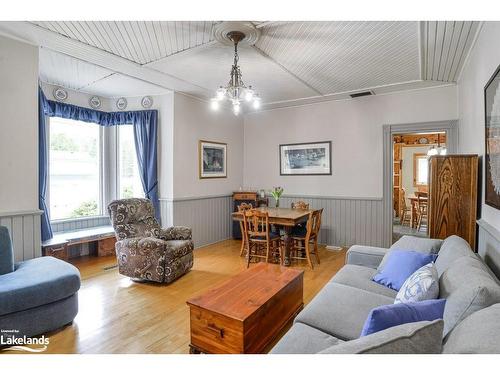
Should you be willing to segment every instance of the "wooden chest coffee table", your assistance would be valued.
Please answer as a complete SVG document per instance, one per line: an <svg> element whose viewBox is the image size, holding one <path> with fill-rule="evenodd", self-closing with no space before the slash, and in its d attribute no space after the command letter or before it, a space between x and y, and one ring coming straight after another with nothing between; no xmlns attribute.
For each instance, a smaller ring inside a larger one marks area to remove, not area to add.
<svg viewBox="0 0 500 375"><path fill-rule="evenodd" d="M190 320L191 336L190 353L262 353L273 341L303 307L303 271L283 267L265 263L259 263L200 295L187 301L190 308Z"/></svg>

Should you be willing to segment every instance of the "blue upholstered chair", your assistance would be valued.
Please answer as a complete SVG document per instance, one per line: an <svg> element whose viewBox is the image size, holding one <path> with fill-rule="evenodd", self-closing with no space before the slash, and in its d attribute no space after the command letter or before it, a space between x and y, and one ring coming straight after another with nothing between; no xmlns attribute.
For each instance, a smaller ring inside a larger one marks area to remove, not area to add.
<svg viewBox="0 0 500 375"><path fill-rule="evenodd" d="M14 264L14 257L9 233L6 227L0 226L0 336L4 336L4 343L8 337L34 336L60 328L72 322L78 311L78 301L77 292L80 287L80 274L77 268L67 262L51 257L41 257Z"/></svg>

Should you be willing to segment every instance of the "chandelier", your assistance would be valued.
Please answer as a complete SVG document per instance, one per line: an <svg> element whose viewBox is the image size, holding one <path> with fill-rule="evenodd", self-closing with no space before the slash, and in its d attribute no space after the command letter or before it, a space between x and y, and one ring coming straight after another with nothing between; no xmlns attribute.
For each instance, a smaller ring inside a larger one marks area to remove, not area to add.
<svg viewBox="0 0 500 375"><path fill-rule="evenodd" d="M210 105L213 110L218 110L221 101L226 100L231 102L234 114L236 115L240 114L242 102L246 102L252 105L254 109L259 109L261 100L259 96L252 88L252 86L246 86L242 79L242 74L238 63L239 59L237 47L239 42L245 38L245 33L238 31L232 31L227 34L227 37L234 43L234 59L230 75L230 80L226 86L221 86L217 89L215 97L210 100Z"/></svg>
<svg viewBox="0 0 500 375"><path fill-rule="evenodd" d="M442 155L446 155L447 153L447 149L444 145L442 146L441 147L440 140L440 135L439 133L437 134L438 140L438 145L436 148L434 145L428 150L427 155L427 156Z"/></svg>

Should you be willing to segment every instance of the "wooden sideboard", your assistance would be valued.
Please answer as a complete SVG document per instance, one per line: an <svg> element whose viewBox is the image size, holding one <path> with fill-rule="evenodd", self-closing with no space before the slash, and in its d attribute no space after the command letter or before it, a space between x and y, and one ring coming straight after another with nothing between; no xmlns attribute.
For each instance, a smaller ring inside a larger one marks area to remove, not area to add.
<svg viewBox="0 0 500 375"><path fill-rule="evenodd" d="M244 203L250 203L254 207L264 206L268 206L268 197L263 198L259 196L259 194L255 191L238 191L233 193L233 212L238 212L238 206ZM238 239L242 239L241 229L239 223L233 221L233 231L232 229L233 238Z"/></svg>
<svg viewBox="0 0 500 375"><path fill-rule="evenodd" d="M430 237L443 239L451 235L457 235L463 238L470 244L471 248L475 250L476 240L477 198L478 184L478 155L442 155L429 157L429 199L428 224Z"/></svg>

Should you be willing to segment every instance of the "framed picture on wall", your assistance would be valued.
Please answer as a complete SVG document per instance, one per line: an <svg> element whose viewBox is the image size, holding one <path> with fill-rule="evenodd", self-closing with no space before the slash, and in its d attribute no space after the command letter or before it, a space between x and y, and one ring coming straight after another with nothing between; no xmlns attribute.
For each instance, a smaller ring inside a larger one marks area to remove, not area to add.
<svg viewBox="0 0 500 375"><path fill-rule="evenodd" d="M486 85L484 91L485 113L485 203L500 210L500 65Z"/></svg>
<svg viewBox="0 0 500 375"><path fill-rule="evenodd" d="M280 160L280 175L332 175L331 162L331 153L332 141L325 141L323 142L298 143L294 144L283 144L279 146Z"/></svg>
<svg viewBox="0 0 500 375"><path fill-rule="evenodd" d="M223 143L201 140L199 142L199 179L212 178L227 178L227 144Z"/></svg>

